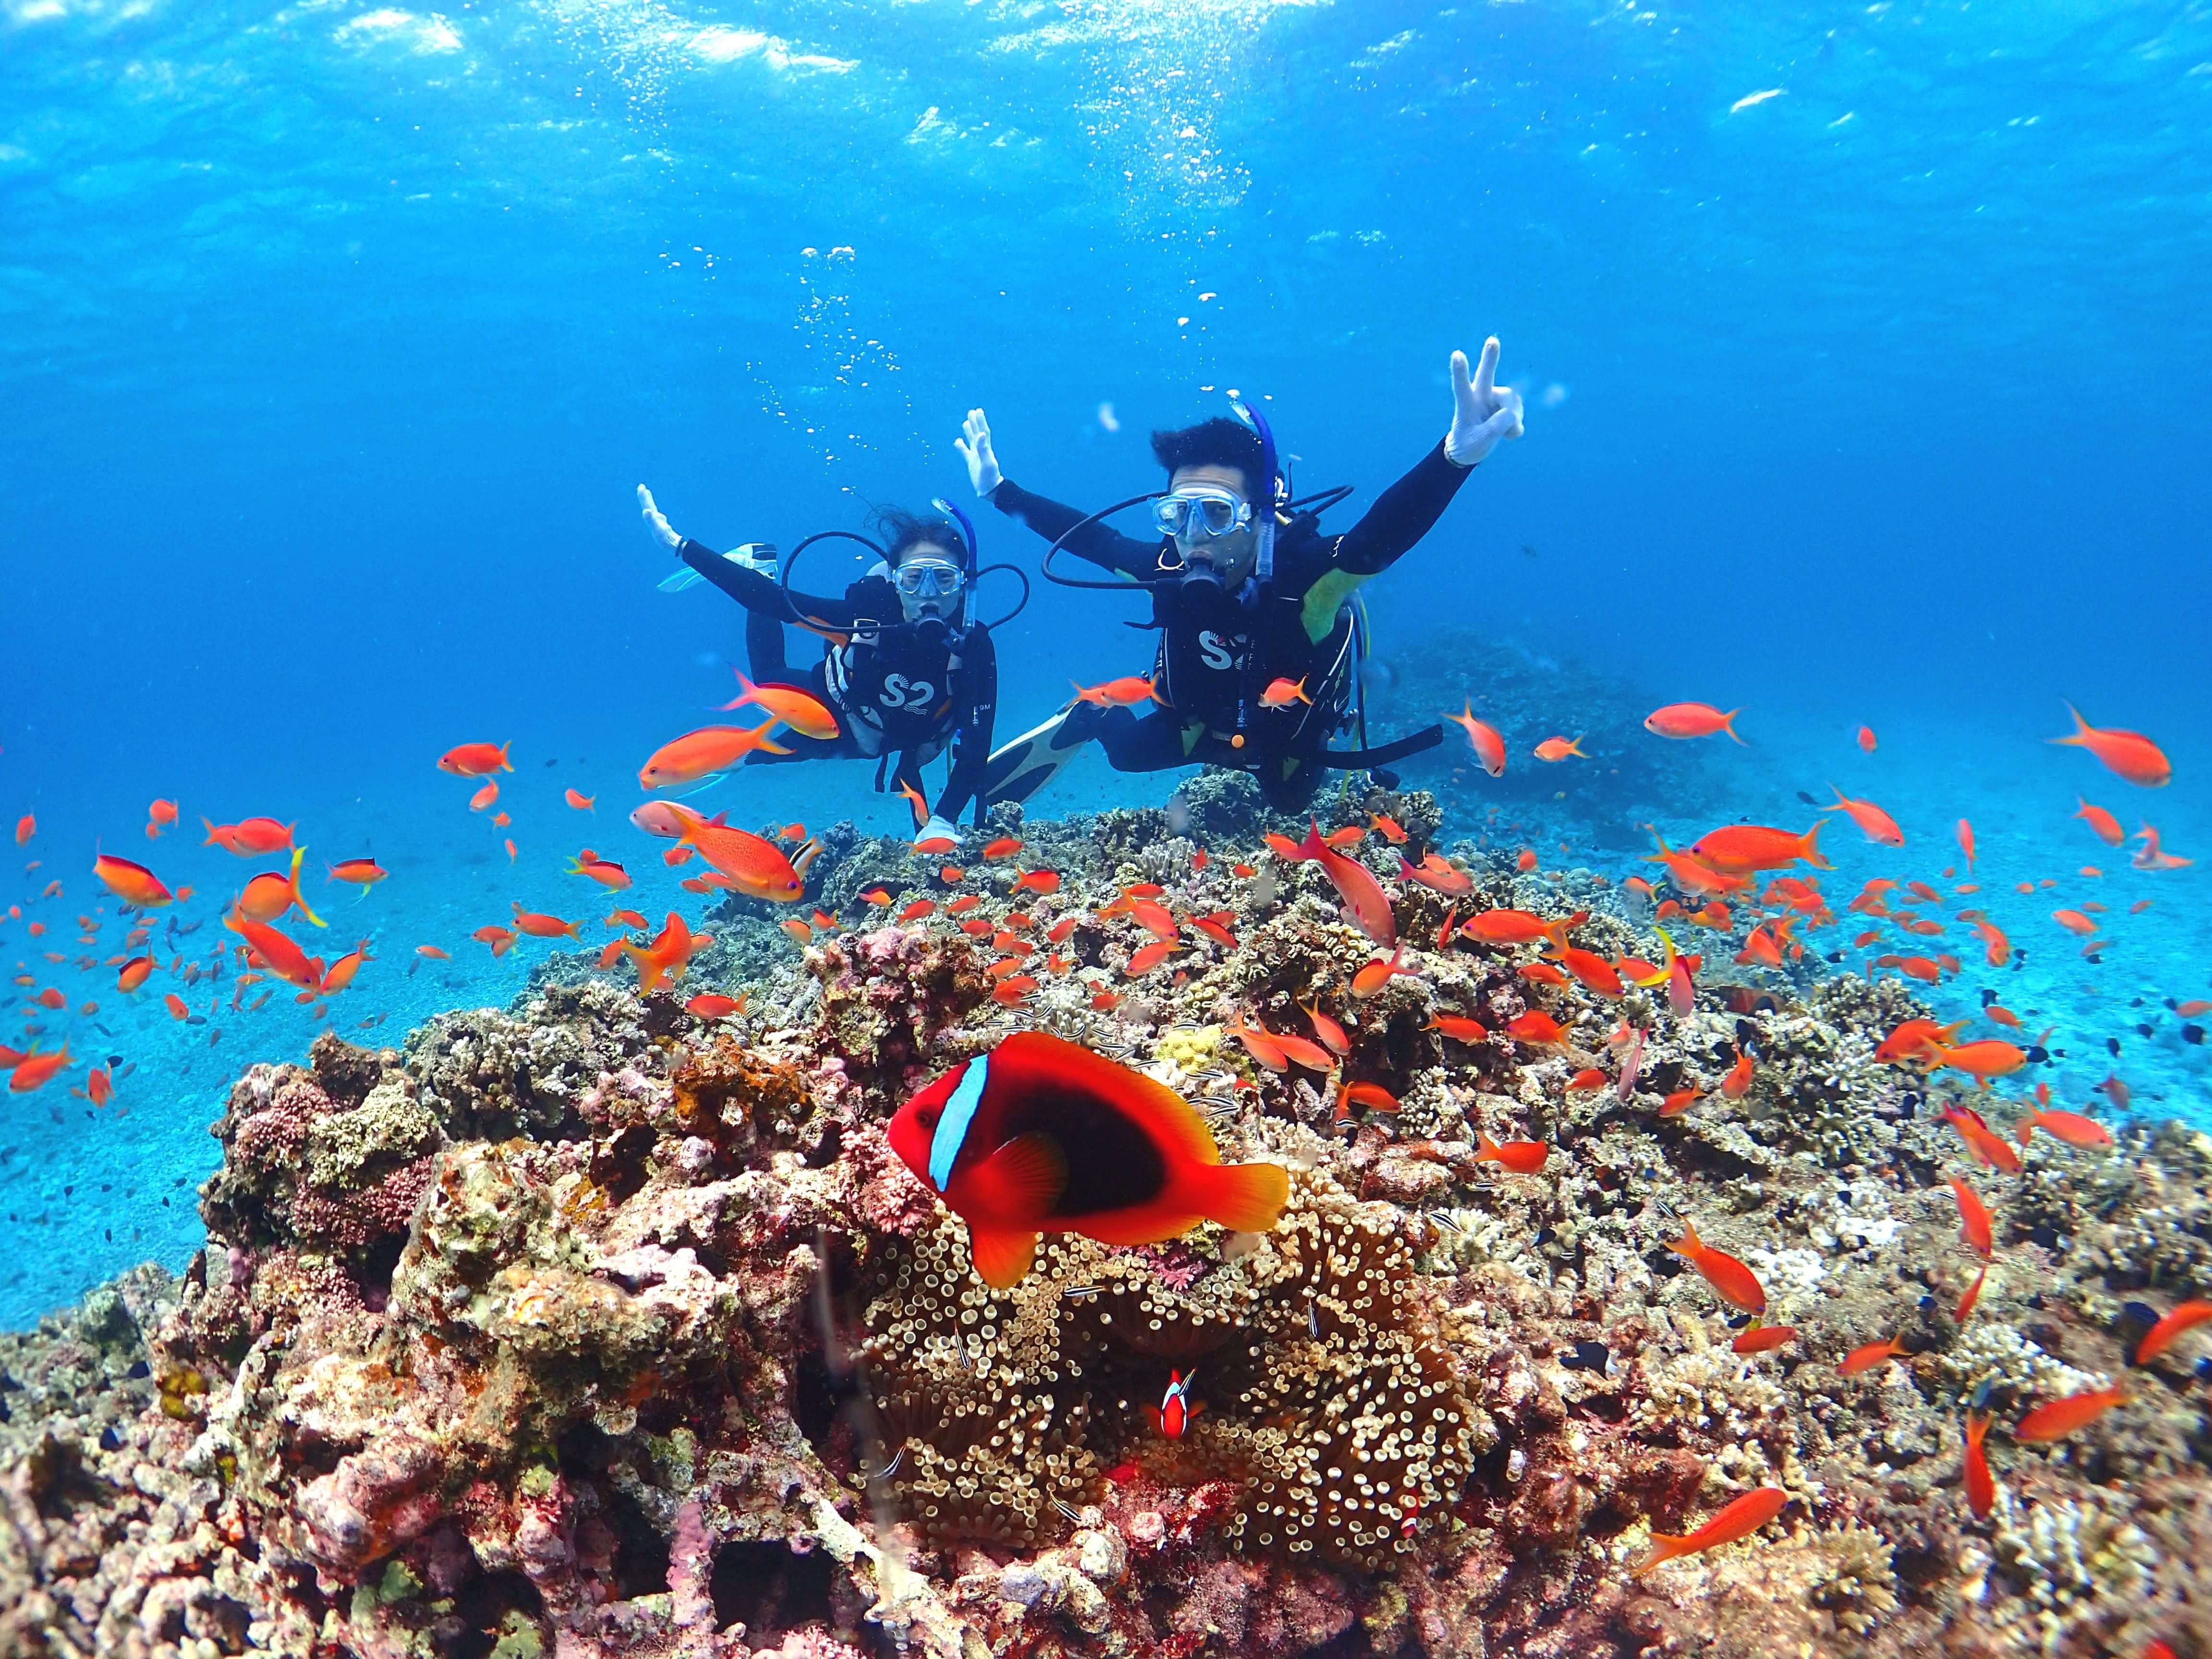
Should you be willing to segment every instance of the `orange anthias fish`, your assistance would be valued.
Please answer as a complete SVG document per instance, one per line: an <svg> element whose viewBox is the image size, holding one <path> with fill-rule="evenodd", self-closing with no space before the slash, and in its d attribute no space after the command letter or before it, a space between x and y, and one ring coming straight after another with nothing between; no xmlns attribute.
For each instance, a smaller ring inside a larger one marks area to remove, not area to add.
<svg viewBox="0 0 2212 1659"><path fill-rule="evenodd" d="M356 949L335 961L325 973L320 988L324 994L334 994L348 988L362 965L374 959L368 953L365 939Z"/></svg>
<svg viewBox="0 0 2212 1659"><path fill-rule="evenodd" d="M2137 1365L2146 1365L2162 1353L2184 1333L2212 1319L2212 1301L2191 1299L2180 1303L2154 1323L2138 1343L2131 1361Z"/></svg>
<svg viewBox="0 0 2212 1659"><path fill-rule="evenodd" d="M130 860L100 853L95 858L93 872L127 908L147 908L172 903L174 895L144 866Z"/></svg>
<svg viewBox="0 0 2212 1659"><path fill-rule="evenodd" d="M1449 896L1455 897L1468 895L1473 891L1473 878L1452 865L1438 853L1428 852L1419 866L1408 862L1401 854L1399 857L1400 872L1402 878Z"/></svg>
<svg viewBox="0 0 2212 1659"><path fill-rule="evenodd" d="M368 887L386 878L388 872L382 869L373 858L359 858L342 860L335 864L326 864L327 879L360 886L365 893Z"/></svg>
<svg viewBox="0 0 2212 1659"><path fill-rule="evenodd" d="M486 775L492 773L514 770L507 752L510 744L471 743L458 745L441 756L437 763L439 769L459 775L471 777Z"/></svg>
<svg viewBox="0 0 2212 1659"><path fill-rule="evenodd" d="M139 956L131 958L122 964L118 975L118 990L126 994L135 992L143 985L155 965L151 956Z"/></svg>
<svg viewBox="0 0 2212 1659"><path fill-rule="evenodd" d="M1579 746L1580 735L1572 739L1554 736L1540 742L1532 751L1535 758L1549 763L1558 763L1570 757L1590 758Z"/></svg>
<svg viewBox="0 0 2212 1659"><path fill-rule="evenodd" d="M281 824L269 817L249 817L234 824L218 826L204 816L203 823L208 832L202 845L218 844L234 855L243 858L278 850L291 844L293 825Z"/></svg>
<svg viewBox="0 0 2212 1659"><path fill-rule="evenodd" d="M35 816L30 813L24 813L19 819L15 830L15 839L17 845L24 845L34 836L37 828Z"/></svg>
<svg viewBox="0 0 2212 1659"><path fill-rule="evenodd" d="M535 938L564 937L580 939L580 923L564 920L548 914L526 912L518 902L513 902L514 926L519 933Z"/></svg>
<svg viewBox="0 0 2212 1659"><path fill-rule="evenodd" d="M1863 725L1857 728L1856 738L1858 745L1863 752L1871 753L1875 752L1877 746L1877 738L1871 727Z"/></svg>
<svg viewBox="0 0 2212 1659"><path fill-rule="evenodd" d="M1882 1063L1927 1062L1935 1059L1949 1045L1951 1039L1970 1022L1962 1020L1941 1027L1932 1019L1915 1018L1904 1021L1895 1027L1876 1048L1875 1059Z"/></svg>
<svg viewBox="0 0 2212 1659"><path fill-rule="evenodd" d="M1789 1326L1754 1326L1735 1337L1730 1343L1731 1350L1741 1355L1771 1352L1796 1340L1797 1335L1796 1328Z"/></svg>
<svg viewBox="0 0 2212 1659"><path fill-rule="evenodd" d="M314 927L326 926L305 902L299 886L299 874L305 848L295 847L289 872L264 872L257 874L246 883L235 905L239 912L258 921L271 922L283 915L290 908L297 908L302 916Z"/></svg>
<svg viewBox="0 0 2212 1659"><path fill-rule="evenodd" d="M1024 843L1018 837L1003 836L988 842L981 850L980 856L988 862L1013 856L1020 852Z"/></svg>
<svg viewBox="0 0 2212 1659"><path fill-rule="evenodd" d="M1504 743L1500 735L1492 726L1473 716L1469 701L1460 716L1445 716L1462 726L1467 734L1471 749L1487 774L1493 777L1501 776L1505 769L1506 758Z"/></svg>
<svg viewBox="0 0 2212 1659"><path fill-rule="evenodd" d="M743 1012L749 993L734 998L715 993L701 993L689 1000L684 1006L686 1010L696 1017L706 1019L719 1019Z"/></svg>
<svg viewBox="0 0 2212 1659"><path fill-rule="evenodd" d="M76 1062L65 1042L60 1049L50 1054L40 1054L34 1050L21 1058L10 1070L9 1088L12 1093L27 1093L42 1087L63 1069Z"/></svg>
<svg viewBox="0 0 2212 1659"><path fill-rule="evenodd" d="M1855 800L1846 797L1831 783L1830 787L1837 797L1837 803L1825 811L1843 811L1848 813L1869 842L1890 847L1902 847L1905 843L1905 837L1893 818L1879 806L1870 801Z"/></svg>
<svg viewBox="0 0 2212 1659"><path fill-rule="evenodd" d="M2063 1143L2078 1148L2096 1150L2109 1147L2114 1143L2112 1134L2104 1125L2084 1115L2062 1109L2045 1108L2029 1112L2016 1126L2015 1135L2022 1146L2030 1144L2033 1129L2039 1127Z"/></svg>
<svg viewBox="0 0 2212 1659"><path fill-rule="evenodd" d="M1114 1246L1173 1239L1208 1218L1231 1231L1264 1232L1273 1228L1288 1198L1288 1173L1277 1164L1222 1164L1210 1130L1186 1102L1164 1086L1075 1044L1037 1031L1009 1036L987 1054L963 1063L920 1091L898 1110L887 1132L893 1150L969 1226L976 1271L993 1288L1007 1289L1027 1277L1040 1232L1072 1231Z"/></svg>
<svg viewBox="0 0 2212 1659"><path fill-rule="evenodd" d="M1663 738L1682 739L1703 738L1722 731L1740 744L1744 741L1734 730L1732 721L1741 708L1723 712L1702 702L1685 702L1664 706L1645 717L1644 728Z"/></svg>
<svg viewBox="0 0 2212 1659"><path fill-rule="evenodd" d="M690 783L727 771L756 750L781 756L793 751L769 740L769 734L778 722L771 720L757 727L712 726L692 731L661 747L648 758L638 775L641 787L658 790Z"/></svg>
<svg viewBox="0 0 2212 1659"><path fill-rule="evenodd" d="M1077 700L1103 707L1132 706L1149 702L1165 702L1158 696L1152 679L1142 677L1130 676L1110 680L1095 687L1085 688L1079 683L1071 681L1077 693Z"/></svg>
<svg viewBox="0 0 2212 1659"><path fill-rule="evenodd" d="M2072 817L2084 820L2100 840L2109 846L2120 846L2124 839L2124 833L2118 819L2106 809L2092 804L2077 793L2077 811Z"/></svg>
<svg viewBox="0 0 2212 1659"><path fill-rule="evenodd" d="M590 811L594 809L596 797L584 795L573 787L564 789L564 799L570 807L580 811Z"/></svg>
<svg viewBox="0 0 2212 1659"><path fill-rule="evenodd" d="M488 945L495 958L503 957L520 935L514 931L495 924L488 924L472 931L470 937Z"/></svg>
<svg viewBox="0 0 2212 1659"><path fill-rule="evenodd" d="M584 875L611 890L621 890L631 885L631 879L620 864L600 858L592 848L585 848L580 851L572 861L566 872Z"/></svg>
<svg viewBox="0 0 2212 1659"><path fill-rule="evenodd" d="M823 740L837 738L841 732L832 710L808 692L793 685L778 684L755 685L741 671L737 672L741 693L731 702L719 707L718 712L727 712L748 705L759 707L805 737Z"/></svg>
<svg viewBox="0 0 2212 1659"><path fill-rule="evenodd" d="M1904 1346L1901 1335L1864 1345L1852 1350L1837 1366L1838 1375L1844 1376L1855 1376L1893 1358L1910 1358L1909 1351Z"/></svg>
<svg viewBox="0 0 2212 1659"><path fill-rule="evenodd" d="M1725 897L1750 887L1749 876L1717 870L1691 852L1678 851L1668 847L1655 830L1653 833L1660 851L1645 860L1664 864L1672 879L1686 891L1697 895Z"/></svg>
<svg viewBox="0 0 2212 1659"><path fill-rule="evenodd" d="M1985 1263L1992 1258L1993 1241L1991 1218L1983 1200L1964 1179L1954 1176L1948 1181L1954 1194L1960 1218L1962 1237Z"/></svg>
<svg viewBox="0 0 2212 1659"><path fill-rule="evenodd" d="M1723 1302L1755 1316L1763 1314L1766 1300L1765 1290L1753 1270L1741 1260L1704 1243L1698 1236L1693 1224L1685 1220L1683 1237L1668 1247L1671 1251L1688 1261Z"/></svg>
<svg viewBox="0 0 2212 1659"><path fill-rule="evenodd" d="M2128 782L2148 787L2163 787L2171 780L2172 764L2156 744L2140 733L2118 729L2092 728L2070 702L2065 705L2077 728L2072 734L2049 741L2057 744L2086 748L2112 772Z"/></svg>
<svg viewBox="0 0 2212 1659"><path fill-rule="evenodd" d="M2030 1411L2012 1430L2014 1439L2033 1443L2056 1441L2076 1432L2112 1407L2127 1403L2129 1398L2120 1388L2117 1387L2083 1392L2039 1406Z"/></svg>
<svg viewBox="0 0 2212 1659"><path fill-rule="evenodd" d="M1356 997L1369 999L1381 994L1391 978L1397 976L1419 977L1419 970L1401 966L1403 945L1394 947L1390 958L1371 960L1354 972L1349 987Z"/></svg>
<svg viewBox="0 0 2212 1659"><path fill-rule="evenodd" d="M1506 1034L1516 1041L1539 1046L1556 1046L1561 1043L1565 1035L1564 1029L1549 1014L1539 1010L1528 1010L1510 1021L1505 1028Z"/></svg>
<svg viewBox="0 0 2212 1659"><path fill-rule="evenodd" d="M1788 1492L1778 1487L1759 1487L1735 1498L1707 1523L1685 1536L1653 1533L1651 1550L1631 1569L1632 1576L1642 1576L1666 1561L1735 1541L1760 1528L1778 1516L1789 1501Z"/></svg>
<svg viewBox="0 0 2212 1659"><path fill-rule="evenodd" d="M712 936L693 933L679 913L670 911L663 928L648 946L641 948L624 943L622 947L637 968L640 976L639 994L650 994L665 977L682 978L690 958L712 942Z"/></svg>
<svg viewBox="0 0 2212 1659"><path fill-rule="evenodd" d="M1310 708L1312 701L1306 692L1304 678L1294 683L1285 677L1274 679L1262 691L1260 700L1262 708L1280 708L1295 702L1304 702Z"/></svg>
<svg viewBox="0 0 2212 1659"><path fill-rule="evenodd" d="M1325 845L1316 823L1310 820L1309 834L1297 850L1304 859L1318 862L1341 896L1346 918L1375 944L1388 950L1397 944L1395 920L1387 897L1371 871Z"/></svg>
<svg viewBox="0 0 2212 1659"><path fill-rule="evenodd" d="M1984 1080L2008 1075L2027 1064L2027 1055L2021 1048L2001 1040L1989 1039L1940 1049L1929 1067L1930 1074L1947 1069L1959 1069Z"/></svg>
<svg viewBox="0 0 2212 1659"><path fill-rule="evenodd" d="M1948 1107L1941 1111L1942 1118L1954 1127L1975 1158L1982 1163L2009 1173L2018 1173L2022 1166L2018 1153L2002 1138L1996 1134L1977 1114L1964 1108Z"/></svg>
<svg viewBox="0 0 2212 1659"><path fill-rule="evenodd" d="M470 799L469 810L477 812L483 811L497 801L501 788L496 779L487 779ZM506 815L501 814L502 820Z"/></svg>
<svg viewBox="0 0 2212 1659"><path fill-rule="evenodd" d="M1819 850L1816 838L1826 823L1824 819L1800 835L1766 826L1742 824L1727 826L1703 836L1690 850L1695 858L1716 872L1741 875L1780 868L1801 860L1818 869L1832 868Z"/></svg>
<svg viewBox="0 0 2212 1659"><path fill-rule="evenodd" d="M1541 939L1563 947L1569 927L1580 924L1574 917L1550 921L1528 912L1515 909L1492 909L1475 915L1462 925L1462 931L1469 938L1483 943L1501 945L1531 943Z"/></svg>
<svg viewBox="0 0 2212 1659"><path fill-rule="evenodd" d="M321 958L309 958L297 943L276 929L247 917L237 917L237 931L244 936L260 967L284 981L309 991L319 990L323 975Z"/></svg>
<svg viewBox="0 0 2212 1659"><path fill-rule="evenodd" d="M1443 1036L1470 1046L1488 1040L1488 1029L1479 1020L1468 1017L1438 1013L1432 1016L1430 1024L1423 1029L1437 1030ZM1598 1086L1601 1086L1604 1079L1601 1076Z"/></svg>
<svg viewBox="0 0 2212 1659"><path fill-rule="evenodd" d="M150 803L148 810L149 817L146 832L149 838L158 836L162 830L177 823L179 810L176 801L158 798Z"/></svg>
<svg viewBox="0 0 2212 1659"><path fill-rule="evenodd" d="M1540 1172L1547 1159L1550 1148L1546 1141L1516 1141L1500 1143L1479 1130L1474 1163L1492 1162L1514 1173L1529 1175Z"/></svg>
<svg viewBox="0 0 2212 1659"><path fill-rule="evenodd" d="M746 896L773 902L791 903L803 900L805 872L820 851L820 843L810 842L788 858L775 843L750 832L695 818L685 824L679 842L696 848L701 857Z"/></svg>
<svg viewBox="0 0 2212 1659"><path fill-rule="evenodd" d="M1966 1419L1962 1482L1970 1510L1978 1519L1986 1520L1994 1510L1996 1496L1995 1484L1984 1450L1984 1439L1992 1418L1987 1412L1971 1412Z"/></svg>

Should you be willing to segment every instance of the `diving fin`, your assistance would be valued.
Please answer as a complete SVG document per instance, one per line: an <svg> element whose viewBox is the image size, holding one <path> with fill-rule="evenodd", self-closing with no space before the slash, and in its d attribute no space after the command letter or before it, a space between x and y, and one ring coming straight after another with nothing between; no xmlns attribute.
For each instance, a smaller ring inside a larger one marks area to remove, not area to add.
<svg viewBox="0 0 2212 1659"><path fill-rule="evenodd" d="M1056 712L1039 726L994 750L988 760L978 798L987 802L1026 802L1073 759L1096 735L1105 712L1096 706L1079 702Z"/></svg>

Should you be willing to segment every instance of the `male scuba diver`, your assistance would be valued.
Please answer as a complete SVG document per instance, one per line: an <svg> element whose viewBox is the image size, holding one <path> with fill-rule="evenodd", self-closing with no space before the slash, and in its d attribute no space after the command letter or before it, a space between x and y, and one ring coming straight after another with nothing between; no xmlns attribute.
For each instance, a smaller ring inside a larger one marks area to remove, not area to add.
<svg viewBox="0 0 2212 1659"><path fill-rule="evenodd" d="M1454 416L1445 437L1343 534L1322 534L1319 514L1350 493L1348 486L1297 501L1264 418L1240 403L1237 415L1152 435L1153 455L1169 473L1168 488L1091 514L1025 490L1002 475L982 410L971 410L957 443L977 493L1051 541L1043 574L1063 585L1116 590L1137 584L1150 591L1159 640L1152 680L1153 704L1143 713L1081 700L994 754L982 786L988 800L1027 800L1086 742L1097 740L1117 772L1153 772L1202 762L1254 774L1270 807L1294 812L1310 802L1323 769L1373 769L1441 741L1440 726L1372 749L1331 750L1329 738L1356 720L1358 662L1364 625L1352 599L1361 585L1389 567L1430 531L1474 465L1523 427L1518 393L1494 383L1500 343L1489 338L1473 372L1462 351L1451 354ZM1074 582L1053 572L1053 557L1063 550L1117 574L1115 582ZM1154 539L1121 535L1102 520L1143 501L1152 504Z"/></svg>
<svg viewBox="0 0 2212 1659"><path fill-rule="evenodd" d="M833 738L812 738L787 730L775 739L788 754L754 750L747 763L831 757L878 757L877 787L883 788L886 765L900 792L921 800L921 766L951 747L950 778L915 839L959 838L954 822L971 801L981 813L978 788L991 746L996 698L996 662L990 624L971 618L972 592L977 574L973 531L963 514L939 501L942 517L923 517L891 506L876 508L870 524L885 538L882 544L848 532L823 532L800 543L780 568L773 545L755 543L724 555L678 533L642 484L636 492L648 532L689 568L661 585L674 592L703 577L744 606L750 677L762 684L796 685L830 708L839 729ZM837 599L794 591L787 585L791 563L812 542L831 538L858 541L880 560ZM824 654L810 669L794 670L786 658L784 625L787 620L825 639Z"/></svg>

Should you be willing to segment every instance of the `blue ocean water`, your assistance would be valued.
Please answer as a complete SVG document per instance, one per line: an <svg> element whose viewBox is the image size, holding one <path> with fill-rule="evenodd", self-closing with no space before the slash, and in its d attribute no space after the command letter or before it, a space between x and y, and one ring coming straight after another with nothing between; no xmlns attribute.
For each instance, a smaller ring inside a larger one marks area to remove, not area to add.
<svg viewBox="0 0 2212 1659"><path fill-rule="evenodd" d="M623 821L642 756L730 694L741 618L710 590L665 596L631 492L647 482L678 526L715 546L858 526L869 502L970 499L951 441L968 408L988 408L1009 477L1072 501L1103 502L1152 485L1145 433L1221 411L1230 386L1261 399L1309 486L1351 482L1366 501L1437 441L1449 418L1447 355L1495 332L1529 416L1419 550L1370 590L1381 660L1423 663L1377 701L1387 729L1414 726L1482 684L1439 672L1424 640L1508 643L1570 692L1587 673L1733 708L1753 749L1700 754L1743 817L1795 824L1828 781L1881 800L1906 827L1907 855L1865 848L1838 823L1837 894L1875 873L1935 878L1959 816L1978 826L1990 913L2032 951L2005 997L2072 1043L2053 1084L2075 1105L2113 1068L2146 1107L2212 1122L2212 1082L2158 1000L2206 995L2211 541L2202 443L2212 410L2212 12L2179 3L1656 7L1556 0L1434 7L1369 0L929 0L768 4L539 0L416 9L349 0L0 0L0 820L39 824L3 877L7 1028L137 1067L103 1114L50 1085L0 1118L0 1322L17 1325L136 1260L185 1256L223 1085L250 1059L298 1057L316 1027L288 1000L186 1026L72 963L96 844L215 896L251 870L189 832L201 817L295 819L310 860L374 854L393 875L358 905L333 888L330 938L378 953L331 1018L392 1038L429 1012L511 996L541 945L494 962L464 936L513 902L596 915L562 865L585 841L628 858L648 915L685 896ZM1115 626L1135 606L1046 588L1000 643L1006 733L1085 682L1142 670L1150 644ZM906 824L860 764L757 770L724 788L738 819ZM2042 740L2067 729L2060 699L2164 744L2177 779L2154 794ZM474 739L514 740L513 863L434 757ZM2139 875L2069 818L2080 789L2197 866ZM2094 895L2112 906L2113 949L2084 964L2047 910ZM1165 795L1087 761L1037 811ZM1408 777L1446 790L1457 835L1484 826L1481 790L1441 757ZM1585 825L1611 811L1593 766L1528 833ZM985 554L1035 566L1035 539L987 511ZM185 822L149 849L139 829L153 798L178 799ZM1629 720L1589 740L1594 754L1654 742ZM30 1004L51 983L93 1017ZM455 953L409 975L419 942ZM1936 999L1972 1008L1971 974Z"/></svg>

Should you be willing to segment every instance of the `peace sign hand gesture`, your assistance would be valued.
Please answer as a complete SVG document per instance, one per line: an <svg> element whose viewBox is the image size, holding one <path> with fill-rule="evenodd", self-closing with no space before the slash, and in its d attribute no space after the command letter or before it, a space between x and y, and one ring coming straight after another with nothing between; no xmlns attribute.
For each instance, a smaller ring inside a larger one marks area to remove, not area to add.
<svg viewBox="0 0 2212 1659"><path fill-rule="evenodd" d="M1523 430L1522 398L1510 386L1497 387L1494 376L1500 349L1499 341L1494 335L1485 341L1479 364L1471 373L1464 351L1455 351L1450 359L1455 407L1454 419L1444 441L1447 458L1455 465L1469 468L1483 459L1501 439L1521 437Z"/></svg>

